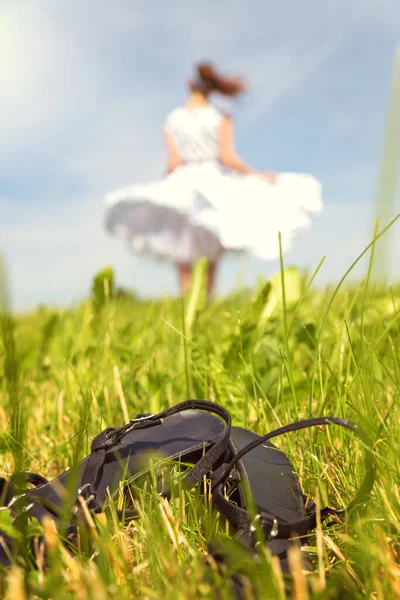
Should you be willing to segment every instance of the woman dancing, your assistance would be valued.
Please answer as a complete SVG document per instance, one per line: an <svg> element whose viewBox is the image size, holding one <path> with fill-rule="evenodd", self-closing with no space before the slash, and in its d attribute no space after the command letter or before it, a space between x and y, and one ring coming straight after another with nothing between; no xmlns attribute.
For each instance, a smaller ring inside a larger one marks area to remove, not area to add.
<svg viewBox="0 0 400 600"><path fill-rule="evenodd" d="M290 248L296 233L309 227L313 217L322 211L321 187L318 181L310 175L287 173L260 172L247 165L236 153L233 140L235 127L230 116L222 113L209 101L212 95L218 93L228 97L237 97L246 89L241 79L222 76L210 63L198 64L194 77L188 82L189 94L186 103L172 111L167 118L164 131L169 163L166 178L156 182L119 189L107 195L106 228L111 232L127 239L133 251L173 263L177 267L182 294L190 287L192 267L199 257L208 258L208 294L213 289L218 261L225 251L247 252L255 257L267 260L275 259L279 254L278 231L281 235L283 252Z"/></svg>

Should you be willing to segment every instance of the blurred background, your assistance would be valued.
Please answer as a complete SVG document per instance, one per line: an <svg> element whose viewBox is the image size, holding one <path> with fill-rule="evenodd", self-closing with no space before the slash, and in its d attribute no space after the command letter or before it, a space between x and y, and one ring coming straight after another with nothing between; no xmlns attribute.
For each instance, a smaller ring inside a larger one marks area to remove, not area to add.
<svg viewBox="0 0 400 600"><path fill-rule="evenodd" d="M324 254L328 256L317 277L316 286L337 281L372 238L379 197L386 184L382 180L382 160L389 155L391 199L385 218L395 213L399 195L393 191L396 139L389 106L393 92L395 53L400 37L400 2L396 0L332 0L327 4L316 0L287 0L283 3L261 0L204 0L200 2L149 0L120 0L112 4L103 0L28 0L3 0L0 6L0 250L6 260L12 306L19 311L43 303L67 305L87 294L93 274L108 263L115 268L118 284L147 297L178 293L174 269L133 256L120 241L109 237L103 229L103 196L114 188L161 177L166 169L161 126L168 111L185 100L185 82L194 62L208 58L229 73L245 75L251 88L244 98L230 106L236 122L236 144L244 159L263 170L310 172L320 179L324 188L324 211L311 230L285 258L286 265L315 268ZM236 285L253 285L260 274L267 277L279 269L279 264L227 257L221 267L217 291L224 294ZM400 276L400 229L396 223L391 240L391 278ZM360 277L366 265L361 263L351 276Z"/></svg>

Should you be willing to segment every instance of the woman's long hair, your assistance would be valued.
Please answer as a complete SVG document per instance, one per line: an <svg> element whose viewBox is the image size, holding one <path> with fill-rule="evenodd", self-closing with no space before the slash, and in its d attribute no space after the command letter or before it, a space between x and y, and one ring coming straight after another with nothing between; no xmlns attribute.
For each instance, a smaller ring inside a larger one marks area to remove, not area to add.
<svg viewBox="0 0 400 600"><path fill-rule="evenodd" d="M197 67L197 75L196 79L193 83L193 88L207 95L216 92L229 97L236 97L245 91L246 87L241 77L227 77L218 72L214 66L210 63L200 63Z"/></svg>

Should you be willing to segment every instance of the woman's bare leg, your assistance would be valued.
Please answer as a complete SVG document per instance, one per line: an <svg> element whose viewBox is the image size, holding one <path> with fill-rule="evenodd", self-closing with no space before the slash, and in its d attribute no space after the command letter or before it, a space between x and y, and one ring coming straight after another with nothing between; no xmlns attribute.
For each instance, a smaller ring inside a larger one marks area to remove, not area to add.
<svg viewBox="0 0 400 600"><path fill-rule="evenodd" d="M190 288L191 280L192 265L189 263L185 263L183 264L178 264L177 266L179 277L180 286L182 295L185 295Z"/></svg>
<svg viewBox="0 0 400 600"><path fill-rule="evenodd" d="M214 288L216 272L217 268L217 263L215 262L209 262L208 266L207 281L207 292L209 297L210 297L212 293Z"/></svg>
<svg viewBox="0 0 400 600"><path fill-rule="evenodd" d="M185 295L189 289L191 284L192 266L190 263L185 263L183 264L178 264L177 267L178 271L181 290L182 295ZM209 297L212 293L214 288L217 268L217 262L209 262L208 266L207 277L207 292Z"/></svg>

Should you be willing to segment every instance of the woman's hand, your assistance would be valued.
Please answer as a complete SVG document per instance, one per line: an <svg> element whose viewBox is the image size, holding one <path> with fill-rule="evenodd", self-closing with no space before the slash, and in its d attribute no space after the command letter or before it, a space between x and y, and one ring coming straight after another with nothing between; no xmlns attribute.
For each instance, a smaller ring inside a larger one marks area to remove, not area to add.
<svg viewBox="0 0 400 600"><path fill-rule="evenodd" d="M270 183L276 183L277 181L277 173L272 171L269 171L261 173L261 177Z"/></svg>

